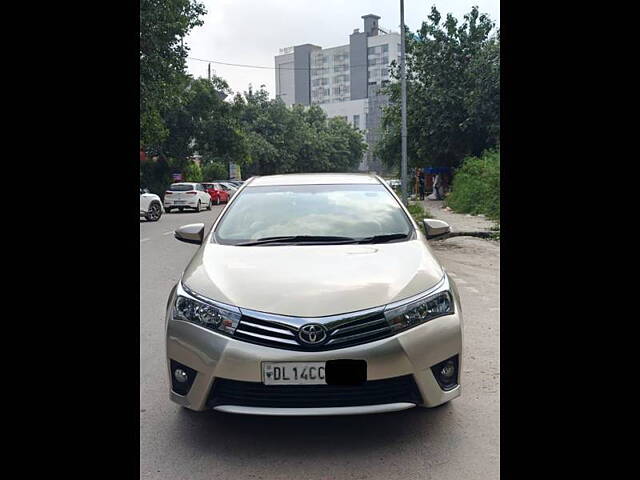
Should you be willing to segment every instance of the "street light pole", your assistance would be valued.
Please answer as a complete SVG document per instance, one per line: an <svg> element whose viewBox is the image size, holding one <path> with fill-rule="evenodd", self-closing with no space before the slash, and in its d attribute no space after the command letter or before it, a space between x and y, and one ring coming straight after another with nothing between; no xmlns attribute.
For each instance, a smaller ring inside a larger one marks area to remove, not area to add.
<svg viewBox="0 0 640 480"><path fill-rule="evenodd" d="M407 135L406 86L405 44L404 4L404 0L400 0L401 39L400 65L401 85L401 119L402 123L401 130L401 173L402 195L402 202L408 206L407 191Z"/></svg>

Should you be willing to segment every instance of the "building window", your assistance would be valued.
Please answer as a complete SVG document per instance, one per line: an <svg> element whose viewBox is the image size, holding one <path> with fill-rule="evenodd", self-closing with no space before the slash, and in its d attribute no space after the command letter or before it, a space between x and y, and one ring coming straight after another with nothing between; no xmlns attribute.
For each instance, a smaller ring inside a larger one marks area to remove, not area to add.
<svg viewBox="0 0 640 480"><path fill-rule="evenodd" d="M388 52L388 44L384 44L383 46L382 44L382 52L384 53Z"/></svg>
<svg viewBox="0 0 640 480"><path fill-rule="evenodd" d="M358 115L353 115L353 123L354 127L359 128L360 126L360 116Z"/></svg>

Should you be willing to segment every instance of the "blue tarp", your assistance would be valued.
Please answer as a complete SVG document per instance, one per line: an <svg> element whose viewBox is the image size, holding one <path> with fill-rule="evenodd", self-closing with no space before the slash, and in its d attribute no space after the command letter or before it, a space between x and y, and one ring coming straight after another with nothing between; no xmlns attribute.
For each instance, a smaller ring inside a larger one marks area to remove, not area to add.
<svg viewBox="0 0 640 480"><path fill-rule="evenodd" d="M429 174L450 173L451 173L451 168L449 167L427 167L423 168L424 173Z"/></svg>

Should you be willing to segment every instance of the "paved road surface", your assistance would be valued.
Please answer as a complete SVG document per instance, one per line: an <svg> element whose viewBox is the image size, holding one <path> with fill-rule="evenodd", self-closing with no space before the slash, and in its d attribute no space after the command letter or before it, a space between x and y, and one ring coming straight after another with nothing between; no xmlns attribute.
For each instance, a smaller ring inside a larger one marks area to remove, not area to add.
<svg viewBox="0 0 640 480"><path fill-rule="evenodd" d="M169 401L163 342L164 311L168 294L197 248L173 239L173 230L181 224L200 222L210 226L223 207L214 207L211 212L166 214L156 223L140 222L140 477L146 479L297 479L428 479L499 479L499 247L491 242L469 238L457 238L433 243L435 252L459 286L464 316L463 392L461 397L442 407L434 409L413 409L393 413L363 416L298 418L239 416L215 412L197 413L187 411Z"/></svg>

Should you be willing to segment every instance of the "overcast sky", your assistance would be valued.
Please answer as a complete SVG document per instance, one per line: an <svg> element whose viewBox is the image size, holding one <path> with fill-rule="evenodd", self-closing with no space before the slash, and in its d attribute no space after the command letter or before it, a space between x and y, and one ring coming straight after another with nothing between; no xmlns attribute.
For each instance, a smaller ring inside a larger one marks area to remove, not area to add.
<svg viewBox="0 0 640 480"><path fill-rule="evenodd" d="M190 48L189 57L229 63L257 65L272 68L262 69L228 66L211 63L212 72L226 80L234 92L245 92L250 84L257 88L264 83L271 96L275 96L275 83L274 56L279 54L279 49L300 44L311 43L325 48L348 44L350 35L356 27L363 31L363 21L360 16L371 13L380 16L379 25L399 32L400 17L398 0L201 0L206 6L208 12L204 19L204 25L193 30L186 42ZM461 21L474 4L479 7L480 13L487 13L499 28L500 22L500 0L405 0L405 22L412 31L416 30L427 17L432 5L436 5L441 14L452 13ZM207 63L191 60L187 60L188 72L196 77L207 77Z"/></svg>

